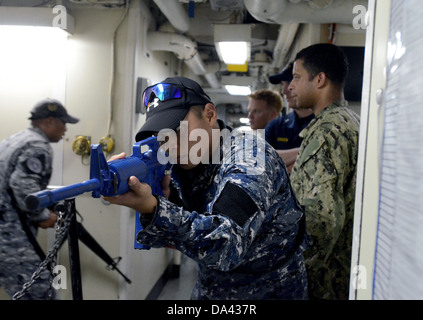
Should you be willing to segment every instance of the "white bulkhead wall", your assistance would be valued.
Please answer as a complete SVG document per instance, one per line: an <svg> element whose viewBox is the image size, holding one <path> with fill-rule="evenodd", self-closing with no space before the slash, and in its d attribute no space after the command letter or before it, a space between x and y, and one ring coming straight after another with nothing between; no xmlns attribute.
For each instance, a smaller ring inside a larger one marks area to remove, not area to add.
<svg viewBox="0 0 423 320"><path fill-rule="evenodd" d="M68 134L71 138L78 134L91 136L94 144L107 133L107 125L111 117L110 133L115 139L115 153L126 152L128 156L132 153L132 145L134 141L134 135L144 121L145 115L135 114L135 90L137 77L145 77L154 82L158 82L175 73L177 66L176 59L171 53L161 52L153 52L147 57L143 54L144 36L149 25L148 10L142 6L142 2L132 1L126 16L118 30L115 45L115 75L113 83L112 109L110 114L110 97L112 69L112 50L113 32L123 12L122 9L106 10L74 8L72 12L76 21L75 33L70 39L67 97L66 102L68 108L81 117L81 125L76 132ZM94 199L89 195L77 197L77 209L84 217L84 226L90 232L112 257L123 257L118 267L133 283L128 285L115 271L105 271L105 263L83 245L80 246L83 291L84 299L144 299L169 263L168 249L154 249L147 251L133 250L135 213L128 209L119 206L105 205L98 199ZM65 157L63 179L65 184L70 184L85 180L89 177L89 166L85 165L71 152L70 140L64 148ZM72 299L71 292L67 291L62 297ZM64 252L61 258L65 261L68 253Z"/></svg>
<svg viewBox="0 0 423 320"><path fill-rule="evenodd" d="M169 76L180 75L184 65L170 51L149 51L146 56L146 36L153 19L142 1L131 1L131 5L123 22L118 29L115 45L115 73L112 105L110 105L110 97L113 71L112 54L114 29L122 17L123 9L102 10L74 5L70 7L70 13L75 19L75 29L68 41L66 86L64 102L70 113L82 119L77 125L68 125L68 131L63 142L63 186L83 181L89 179L89 164L72 152L72 142L75 136L80 135L90 136L92 143L98 143L101 137L109 133L115 138L115 154L123 151L130 155L135 133L145 120L145 115L135 114L135 94L136 78L141 77L150 79L153 84ZM81 243L80 247L83 293L84 299L144 299L162 274L171 259L172 251L168 249L154 249L147 251L133 250L135 214L130 210L116 206L108 206L87 194L76 198L77 209L84 218L82 222L85 227L112 257L122 256L118 268L133 281L129 285L114 271L106 271L104 262ZM292 54L310 44L322 41L323 30L328 26L324 24L304 24L296 40L292 45L294 49ZM339 33L337 39L340 44L364 45L364 38L357 39L354 35ZM58 263L69 267L67 245L62 248ZM61 299L72 299L70 278L67 289L59 292ZM45 244L46 232L40 231L39 239ZM27 110L22 115L23 120L27 118ZM108 133L108 123L112 124Z"/></svg>

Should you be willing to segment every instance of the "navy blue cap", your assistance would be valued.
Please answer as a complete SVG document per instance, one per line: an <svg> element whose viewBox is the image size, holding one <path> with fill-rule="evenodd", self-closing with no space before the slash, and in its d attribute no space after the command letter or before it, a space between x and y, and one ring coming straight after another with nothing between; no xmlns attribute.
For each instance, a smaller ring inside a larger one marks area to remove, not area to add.
<svg viewBox="0 0 423 320"><path fill-rule="evenodd" d="M293 64L292 62L285 66L284 68L281 72L281 73L270 76L269 79L270 83L275 84L279 84L283 81L291 82L293 78Z"/></svg>
<svg viewBox="0 0 423 320"><path fill-rule="evenodd" d="M176 130L180 124L180 121L183 121L192 106L203 106L209 103L213 103L208 95L204 91L198 83L191 79L183 77L170 77L159 83L168 84L173 84L186 89L182 97L177 99L172 99L164 101L157 99L152 103L147 106L147 112L146 121L136 135L135 140L140 141L147 138L163 129L167 129Z"/></svg>
<svg viewBox="0 0 423 320"><path fill-rule="evenodd" d="M64 122L73 124L78 123L79 119L69 115L64 107L60 101L53 99L44 99L39 102L35 105L31 111L31 117L28 119L32 120L43 119L51 117L58 118Z"/></svg>

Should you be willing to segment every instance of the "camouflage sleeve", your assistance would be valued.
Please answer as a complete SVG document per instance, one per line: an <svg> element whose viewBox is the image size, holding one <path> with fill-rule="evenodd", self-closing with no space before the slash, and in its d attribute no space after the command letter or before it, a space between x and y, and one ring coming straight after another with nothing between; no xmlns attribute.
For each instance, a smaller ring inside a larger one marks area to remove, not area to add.
<svg viewBox="0 0 423 320"><path fill-rule="evenodd" d="M171 245L198 262L208 267L223 271L231 270L239 265L262 225L271 203L273 188L278 188L284 179L282 166L266 166L266 170L260 170L254 174L246 174L246 170L243 164L229 164L219 175L220 183L213 199L208 205L208 212L200 213L194 211L190 212L170 202L166 198L159 197L159 203L151 223L137 235L137 240L141 243L155 247L160 247ZM232 208L226 208L226 212L219 213L213 210L214 205L222 193L230 183L245 192L245 202L251 201L255 205L255 209L249 212L249 216L236 219L231 218L229 212ZM271 159L278 161L278 157L275 153Z"/></svg>
<svg viewBox="0 0 423 320"><path fill-rule="evenodd" d="M195 211L190 212L172 203L163 197L159 197L159 204L152 221L145 229L138 233L137 240L141 243L149 245L153 247L162 247L171 245L196 261L205 265L210 268L214 268L223 271L227 271L232 269L239 265L245 253L246 249L254 238L255 232L245 225L241 226L227 216L210 212L205 212L201 214ZM260 216L262 215L259 211L256 215ZM255 228L259 228L258 221Z"/></svg>
<svg viewBox="0 0 423 320"><path fill-rule="evenodd" d="M345 151L342 146L342 138L334 137L327 133L323 134L315 134L302 153L301 166L295 170L292 177L294 189L296 190L301 204L305 207L307 220L306 227L313 245L305 253L307 264L312 268L320 268L322 264L331 253L344 225L346 216L342 189L342 182L343 168L348 165L343 160ZM301 187L297 186L300 182Z"/></svg>
<svg viewBox="0 0 423 320"><path fill-rule="evenodd" d="M31 193L39 191L46 187L51 174L51 164L52 160L51 155L46 149L41 146L33 145L29 147L21 149L22 151L17 160L14 170L11 174L9 183L19 208L23 211L28 212L28 216L31 221L36 222L43 221L49 218L49 210L45 209L37 211L29 212L24 201L26 196Z"/></svg>
<svg viewBox="0 0 423 320"><path fill-rule="evenodd" d="M235 251L237 247L240 247L243 239L242 234L243 230L229 219L223 216L204 213L200 214L194 211L190 212L170 202L163 197L159 197L159 204L157 208L152 221L147 227L138 233L137 239L140 243L149 245L153 247L162 247L171 245L193 259L211 268L215 268L219 270L229 270L237 265L237 262L231 259L235 256L241 257L242 252Z"/></svg>

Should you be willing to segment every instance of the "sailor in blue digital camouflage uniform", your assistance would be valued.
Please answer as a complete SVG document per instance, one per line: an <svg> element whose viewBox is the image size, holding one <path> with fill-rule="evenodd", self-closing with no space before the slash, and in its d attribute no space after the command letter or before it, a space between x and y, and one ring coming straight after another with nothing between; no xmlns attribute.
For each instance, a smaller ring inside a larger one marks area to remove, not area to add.
<svg viewBox="0 0 423 320"><path fill-rule="evenodd" d="M303 210L299 205L291 188L286 169L280 157L264 140L252 134L230 133L230 128L217 118L216 110L210 99L195 81L182 77L172 77L146 89L144 93L144 100L147 107L147 120L135 137L137 142L158 133L158 141L164 129L173 129L177 136L177 165L173 165L171 177L165 176L162 185L165 197L152 194L150 186L139 182L135 176L128 179L131 191L119 196L105 199L113 203L127 206L141 213L141 223L144 229L137 234L137 242L154 247L164 247L170 245L196 261L199 267L197 281L192 292L191 299L307 299L307 283L303 255ZM171 143L169 139L163 139L164 144ZM184 141L183 136L190 137L190 141ZM123 158L124 153L113 158ZM195 159L202 156L200 163ZM219 137L219 132L227 132ZM199 155L198 150L204 153Z"/></svg>
<svg viewBox="0 0 423 320"><path fill-rule="evenodd" d="M24 284L29 281L32 275L37 269L43 256L41 249L36 241L36 235L38 227L46 228L53 227L57 219L56 215L48 209L29 212L25 205L24 199L28 194L39 191L47 187L52 171L52 161L53 153L50 144L61 140L66 130L66 123L76 123L80 120L69 115L63 105L58 101L49 99L38 102L31 112L31 127L17 133L0 142L0 286L12 297L16 292L21 291ZM49 286L49 272L44 272L40 278L21 299L37 300L46 299Z"/></svg>

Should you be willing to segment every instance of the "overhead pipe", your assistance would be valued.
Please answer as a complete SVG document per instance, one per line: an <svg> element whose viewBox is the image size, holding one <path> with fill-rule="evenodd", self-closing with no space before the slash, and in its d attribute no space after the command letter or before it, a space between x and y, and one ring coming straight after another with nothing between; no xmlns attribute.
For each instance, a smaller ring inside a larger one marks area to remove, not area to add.
<svg viewBox="0 0 423 320"><path fill-rule="evenodd" d="M193 58L197 53L197 47L196 43L187 37L183 35L175 33L151 31L147 33L147 45L149 50L156 51L171 51L176 55L178 59L184 60L188 60Z"/></svg>
<svg viewBox="0 0 423 320"><path fill-rule="evenodd" d="M189 29L189 18L185 10L181 4L178 0L154 0L154 2L159 8L173 26L179 31L183 33L187 32Z"/></svg>
<svg viewBox="0 0 423 320"><path fill-rule="evenodd" d="M219 70L220 72L221 66L220 62L212 62L206 64L206 72L204 75L204 76L212 88L217 89L221 87L221 84L216 75L216 74Z"/></svg>
<svg viewBox="0 0 423 320"><path fill-rule="evenodd" d="M196 43L184 35L173 33L149 32L148 37L148 47L152 50L169 51L174 52L178 59L184 60L188 67L197 75L203 75L206 79L212 88L219 88L220 84L214 71L210 70L210 66L206 65L198 52ZM182 4L177 0L154 0L155 3L166 17L171 25L178 31L185 34L189 29L189 18Z"/></svg>
<svg viewBox="0 0 423 320"><path fill-rule="evenodd" d="M154 51L166 51L173 52L177 58L184 61L194 74L199 75L203 75L209 83L212 88L219 88L220 84L215 73L218 70L215 64L205 64L198 51L196 42L183 35L169 32L159 32L155 31L153 32L148 32L147 37L147 45L149 50Z"/></svg>
<svg viewBox="0 0 423 320"><path fill-rule="evenodd" d="M298 30L300 25L299 23L294 23L292 24L287 24L281 25L278 37L276 41L273 53L273 59L271 67L278 68L283 67L286 62L285 60L288 53L291 48Z"/></svg>
<svg viewBox="0 0 423 320"><path fill-rule="evenodd" d="M368 0L336 0L330 1L324 6L319 6L319 3L312 0L281 0L277 1L271 0L244 0L245 7L254 18L263 22L277 24L304 23L314 23L319 24L330 23L351 24L355 16L352 9L357 5L368 6Z"/></svg>

